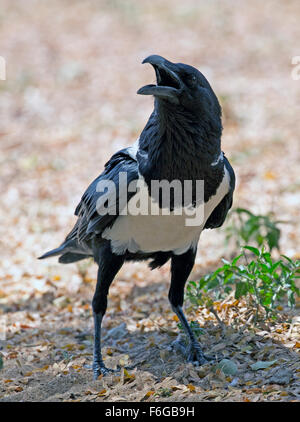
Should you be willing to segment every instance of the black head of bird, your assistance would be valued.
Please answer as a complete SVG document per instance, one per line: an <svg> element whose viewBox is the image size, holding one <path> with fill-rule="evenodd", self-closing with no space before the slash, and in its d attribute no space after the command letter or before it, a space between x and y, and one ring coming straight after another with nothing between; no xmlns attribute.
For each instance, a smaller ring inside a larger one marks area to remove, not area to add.
<svg viewBox="0 0 300 422"><path fill-rule="evenodd" d="M151 55L144 60L143 63L148 63L152 65L155 71L157 83L147 85L139 89L137 93L141 95L154 95L158 106L179 111L190 116L192 120L197 119L197 120L208 121L221 132L222 128L221 117L221 108L218 100L208 81L202 73L192 66L181 63L173 63L158 55Z"/></svg>

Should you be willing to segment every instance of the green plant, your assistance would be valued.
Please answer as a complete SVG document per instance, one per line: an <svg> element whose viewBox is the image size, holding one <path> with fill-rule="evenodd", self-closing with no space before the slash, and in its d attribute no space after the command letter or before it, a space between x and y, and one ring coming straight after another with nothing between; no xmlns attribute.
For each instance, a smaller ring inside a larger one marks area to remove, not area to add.
<svg viewBox="0 0 300 422"><path fill-rule="evenodd" d="M300 291L295 284L295 280L300 277L300 260L294 261L286 256L282 255L282 259L278 261L273 262L270 252L266 252L263 247L261 250L251 246L246 246L242 248L251 251L254 255L254 259L249 263L245 252L234 258L231 262L223 260L224 265L212 273L202 278L197 282L191 281L187 287L187 296L191 303L201 306L205 306L213 311L213 302L217 300L224 299L230 292L234 291L235 300L243 297L254 299L248 303L254 303L254 307L256 311L256 319L263 308L267 317L270 316L276 318L278 304L283 298L287 298L288 306L293 307L295 303L295 295L300 295ZM239 263L243 257L245 263Z"/></svg>
<svg viewBox="0 0 300 422"><path fill-rule="evenodd" d="M158 391L153 395L156 397L168 397L172 396L172 390L169 388L160 387Z"/></svg>
<svg viewBox="0 0 300 422"><path fill-rule="evenodd" d="M279 249L280 230L278 226L279 221L273 221L271 215L256 215L246 209L238 208L231 211L229 218L229 224L226 229L226 239L227 243L230 239L234 239L237 246L240 247L244 245L254 244L259 247L265 244L267 245L270 251L274 248Z"/></svg>
<svg viewBox="0 0 300 422"><path fill-rule="evenodd" d="M190 321L190 327L196 336L197 337L198 337L206 332L205 331L199 324L198 321ZM181 323L178 323L177 325L179 329L183 332L185 332L184 331L183 327Z"/></svg>

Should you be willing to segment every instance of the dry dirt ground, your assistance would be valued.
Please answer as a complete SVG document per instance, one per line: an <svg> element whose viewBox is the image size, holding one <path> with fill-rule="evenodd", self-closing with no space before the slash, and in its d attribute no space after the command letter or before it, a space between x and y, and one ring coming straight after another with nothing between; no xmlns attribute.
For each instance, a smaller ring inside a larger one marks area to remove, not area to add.
<svg viewBox="0 0 300 422"><path fill-rule="evenodd" d="M299 300L294 311L283 315L278 323L257 326L245 325L247 310L244 303L231 300L216 305L225 328L205 309L189 309L188 318L197 320L204 330L201 339L205 351L228 358L237 365L235 376L226 376L212 365L195 368L187 364L179 353L168 348L178 333L177 322L169 308L167 297L169 278L169 266L152 272L143 264L126 264L119 273L111 289L108 312L104 322L104 352L108 366L136 364L134 368L93 382L90 367L92 356L92 318L90 304L95 284L96 266L91 264L63 266L53 260L38 262L35 257L59 244L74 222L73 212L85 188L102 170L104 164L113 152L134 142L144 125L152 109L151 99L134 95L139 87L154 80L152 68L140 65L143 58L154 53L198 67L209 79L222 103L224 114L223 148L236 170L238 181L234 205L245 207L256 213L273 212L276 218L282 220L281 251L292 258L299 257L300 216L299 133L300 80L292 79L292 57L300 55L299 0L239 1L227 0L145 1L63 0L22 2L2 0L0 14L0 55L5 58L7 79L0 82L0 201L0 292L1 352L3 367L0 371L0 401L206 401L300 401ZM224 229L202 233L196 265L190 279L195 279L220 265L220 258L231 253L224 245ZM274 361L270 368L254 371L250 365L256 361Z"/></svg>

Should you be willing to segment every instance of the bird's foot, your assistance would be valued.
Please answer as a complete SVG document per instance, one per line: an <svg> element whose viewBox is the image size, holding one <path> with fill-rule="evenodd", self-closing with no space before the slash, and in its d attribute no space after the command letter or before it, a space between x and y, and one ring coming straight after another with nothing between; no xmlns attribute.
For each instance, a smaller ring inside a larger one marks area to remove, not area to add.
<svg viewBox="0 0 300 422"><path fill-rule="evenodd" d="M93 376L94 380L97 380L100 375L107 376L105 375L112 374L118 372L118 370L113 370L115 369L108 368L104 365L103 361L99 362L94 362L92 367L93 371Z"/></svg>
<svg viewBox="0 0 300 422"><path fill-rule="evenodd" d="M122 367L119 365L117 365L117 369L115 369L107 368L101 360L100 364L99 362L94 362L92 367L94 380L97 380L100 375L107 376L105 375L112 374L116 374L121 372ZM136 365L127 365L129 366L124 366L124 369L129 370L135 369Z"/></svg>
<svg viewBox="0 0 300 422"><path fill-rule="evenodd" d="M191 341L186 347L186 345L182 340L180 336L178 336L178 337L173 343L172 341L171 347L174 348L179 351L186 357L187 361L191 363L195 366L200 366L207 363L217 360L213 357L208 356L204 354L198 342L196 341Z"/></svg>
<svg viewBox="0 0 300 422"><path fill-rule="evenodd" d="M187 346L186 351L186 357L188 362L190 362L195 366L200 366L210 362L215 361L215 358L204 354L198 342L192 342Z"/></svg>

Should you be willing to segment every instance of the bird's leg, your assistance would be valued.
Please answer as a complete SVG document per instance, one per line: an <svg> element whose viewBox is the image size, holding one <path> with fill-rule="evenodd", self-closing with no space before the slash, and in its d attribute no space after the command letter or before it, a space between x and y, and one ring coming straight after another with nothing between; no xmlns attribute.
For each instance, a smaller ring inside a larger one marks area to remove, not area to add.
<svg viewBox="0 0 300 422"><path fill-rule="evenodd" d="M187 348L178 341L178 348L183 352L186 357L188 362L192 362L196 366L205 364L210 360L212 360L212 358L205 356L203 352L200 345L195 336L183 312L182 307L178 305L179 306L172 306L173 311L174 311L179 319L186 334L189 340L189 344Z"/></svg>
<svg viewBox="0 0 300 422"><path fill-rule="evenodd" d="M101 348L101 329L102 317L101 313L98 313L98 314L94 312L93 317L94 315L94 340L93 361L93 367L94 379L97 379L98 377L101 373L104 375L109 372L109 369L105 367L102 357Z"/></svg>
<svg viewBox="0 0 300 422"><path fill-rule="evenodd" d="M93 373L94 379L97 379L100 374L105 375L113 370L106 367L102 359L101 346L101 328L102 320L107 308L107 297L109 288L115 276L123 264L124 260L121 256L114 255L111 251L109 243L106 243L101 249L97 258L99 265L96 288L92 303L94 319L94 342L93 365Z"/></svg>
<svg viewBox="0 0 300 422"><path fill-rule="evenodd" d="M173 310L176 314L189 340L189 344L186 349L179 341L175 341L176 344L186 356L188 361L193 363L196 365L202 365L212 359L205 356L183 312L182 308L184 296L184 287L187 279L193 267L195 258L196 251L191 249L184 254L173 256L171 262L171 282L169 294L169 299Z"/></svg>

